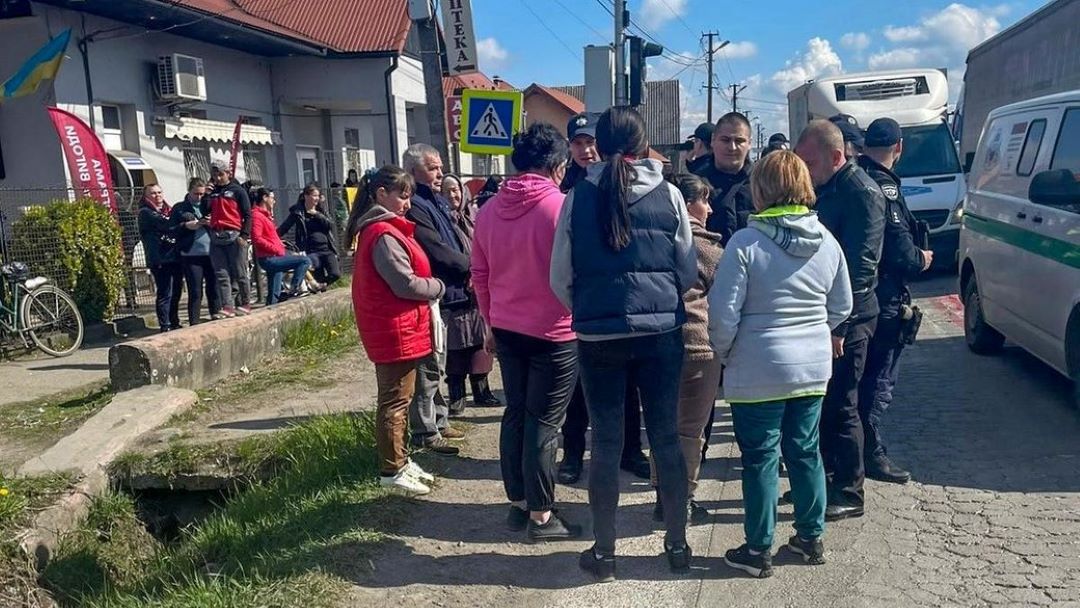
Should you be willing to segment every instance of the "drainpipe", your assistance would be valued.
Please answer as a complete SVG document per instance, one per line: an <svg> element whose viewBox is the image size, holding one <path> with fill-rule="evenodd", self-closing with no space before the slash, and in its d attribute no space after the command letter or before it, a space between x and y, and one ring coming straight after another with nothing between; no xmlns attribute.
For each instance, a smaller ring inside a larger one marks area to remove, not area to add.
<svg viewBox="0 0 1080 608"><path fill-rule="evenodd" d="M77 45L82 57L82 61L84 70L84 77L87 93L87 97L89 124L91 131L95 131L94 100L88 51L88 43L92 41L92 37L86 36L85 18L85 14L82 15L82 25L83 37L79 39Z"/></svg>
<svg viewBox="0 0 1080 608"><path fill-rule="evenodd" d="M392 77L393 73L399 66L399 55L394 55L390 65L384 73L388 122L390 139L391 164L396 164L401 161L397 143L396 105L394 99L392 83Z"/></svg>

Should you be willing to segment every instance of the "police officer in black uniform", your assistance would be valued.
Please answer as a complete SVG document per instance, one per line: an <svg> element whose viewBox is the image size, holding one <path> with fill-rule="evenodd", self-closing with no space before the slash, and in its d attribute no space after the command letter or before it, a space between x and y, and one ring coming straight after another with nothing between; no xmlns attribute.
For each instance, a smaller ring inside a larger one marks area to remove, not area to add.
<svg viewBox="0 0 1080 608"><path fill-rule="evenodd" d="M880 187L886 201L886 224L876 292L880 309L877 326L869 348L864 374L859 385L859 411L864 431L864 457L866 476L879 481L903 484L910 480L910 473L892 463L883 444L879 427L882 416L891 403L899 369L898 361L903 347L901 338L905 322L910 322L913 314L907 282L929 269L934 254L917 246L915 238L919 233L918 224L906 204L900 186L900 178L892 171L903 150L902 132L897 122L889 118L880 118L869 124L864 136L863 154L858 158L858 164Z"/></svg>

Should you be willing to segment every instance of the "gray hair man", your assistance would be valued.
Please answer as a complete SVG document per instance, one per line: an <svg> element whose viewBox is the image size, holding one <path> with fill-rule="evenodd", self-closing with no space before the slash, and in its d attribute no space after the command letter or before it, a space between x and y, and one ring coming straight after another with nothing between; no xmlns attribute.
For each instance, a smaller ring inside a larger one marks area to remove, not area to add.
<svg viewBox="0 0 1080 608"><path fill-rule="evenodd" d="M854 302L851 317L833 331L834 362L833 373L822 407L821 449L830 483L826 519L835 521L864 514L864 439L862 422L859 415L858 390L879 310L875 291L885 225L885 201L880 188L855 162L846 159L844 137L836 125L826 120L814 120L803 130L795 151L807 163L818 197L816 207L820 220L839 241L848 265Z"/></svg>
<svg viewBox="0 0 1080 608"><path fill-rule="evenodd" d="M471 301L468 286L471 261L463 235L456 228L448 202L441 194L442 160L438 150L428 144L418 143L410 146L402 155L402 168L414 178L416 185L406 217L416 225L415 238L430 260L433 274L445 284L446 288L441 304L446 309L466 305ZM439 389L444 367L445 346L442 353L434 352L418 364L416 389L409 411L413 445L429 449L439 454L456 455L460 449L448 443L447 439L458 439L465 435L448 424L449 406ZM443 325L441 339L435 342L446 345L446 329Z"/></svg>

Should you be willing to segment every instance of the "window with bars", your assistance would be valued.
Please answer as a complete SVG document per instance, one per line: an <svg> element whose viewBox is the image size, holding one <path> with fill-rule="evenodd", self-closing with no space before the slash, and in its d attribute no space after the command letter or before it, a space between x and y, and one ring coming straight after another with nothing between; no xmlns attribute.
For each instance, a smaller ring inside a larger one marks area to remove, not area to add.
<svg viewBox="0 0 1080 608"><path fill-rule="evenodd" d="M266 183L266 149L262 146L251 144L245 144L241 147L244 166L245 176L247 180L257 181L262 183Z"/></svg>
<svg viewBox="0 0 1080 608"><path fill-rule="evenodd" d="M185 175L187 180L197 177L206 180L210 178L210 165L211 159L210 154L209 143L193 141L191 142L185 142L182 150L185 169Z"/></svg>

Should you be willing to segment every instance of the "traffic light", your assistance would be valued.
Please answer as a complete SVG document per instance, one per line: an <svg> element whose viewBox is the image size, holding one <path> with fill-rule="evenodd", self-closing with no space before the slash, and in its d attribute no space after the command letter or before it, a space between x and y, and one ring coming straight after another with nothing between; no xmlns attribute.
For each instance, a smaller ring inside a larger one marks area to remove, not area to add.
<svg viewBox="0 0 1080 608"><path fill-rule="evenodd" d="M629 102L631 106L643 105L646 101L646 58L659 56L663 53L664 49L661 45L645 41L641 37L629 36L630 50L629 91Z"/></svg>

